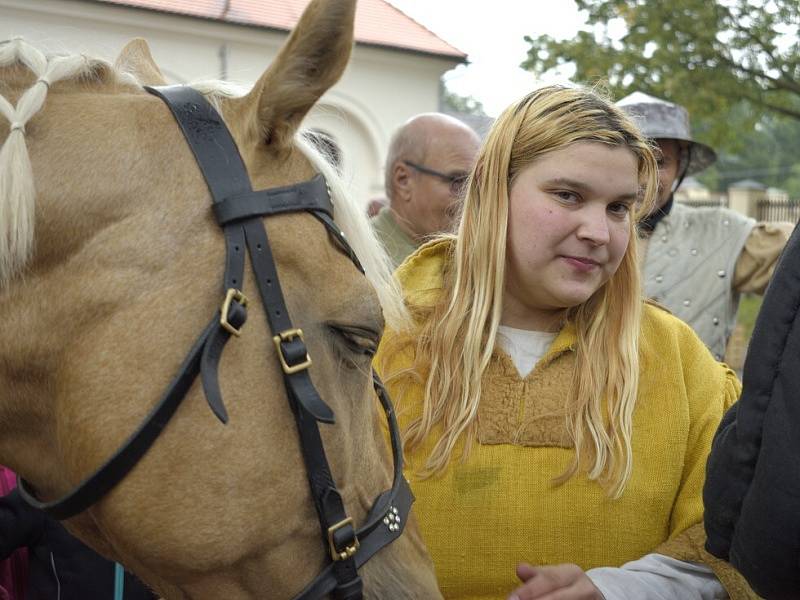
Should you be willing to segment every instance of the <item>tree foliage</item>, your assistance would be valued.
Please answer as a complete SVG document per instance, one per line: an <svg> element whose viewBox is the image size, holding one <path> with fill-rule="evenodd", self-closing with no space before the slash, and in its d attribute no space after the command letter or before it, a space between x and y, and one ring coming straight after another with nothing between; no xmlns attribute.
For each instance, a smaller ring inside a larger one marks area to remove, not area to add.
<svg viewBox="0 0 800 600"><path fill-rule="evenodd" d="M720 151L717 163L697 177L711 189L726 190L733 184L743 179L750 179L758 181L768 186L781 188L788 192L791 199L800 200L800 121L773 115L765 115L746 137L746 141L736 152ZM733 119L738 111L733 110Z"/></svg>
<svg viewBox="0 0 800 600"><path fill-rule="evenodd" d="M746 106L750 112L746 120L752 126L766 114L800 120L800 1L790 0L576 0L579 9L586 11L591 31L579 31L574 39L560 41L548 36L525 39L531 45L523 67L539 74L569 63L576 65L574 79L584 82L605 81L616 99L638 90L682 104L688 108L695 121L703 122L709 142L725 145L730 141L731 130L724 117L734 105ZM611 34L622 29L621 36Z"/></svg>

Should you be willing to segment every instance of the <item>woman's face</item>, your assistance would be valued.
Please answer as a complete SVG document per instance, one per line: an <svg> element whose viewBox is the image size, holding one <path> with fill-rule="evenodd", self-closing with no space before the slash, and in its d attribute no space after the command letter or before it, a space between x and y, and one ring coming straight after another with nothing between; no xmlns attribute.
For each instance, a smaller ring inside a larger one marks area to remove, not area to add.
<svg viewBox="0 0 800 600"><path fill-rule="evenodd" d="M637 158L629 149L590 142L579 142L544 155L519 173L510 189L506 279L502 324L524 329L551 330L556 329L564 310L582 304L607 282L620 265L630 239L632 210L638 196Z"/></svg>

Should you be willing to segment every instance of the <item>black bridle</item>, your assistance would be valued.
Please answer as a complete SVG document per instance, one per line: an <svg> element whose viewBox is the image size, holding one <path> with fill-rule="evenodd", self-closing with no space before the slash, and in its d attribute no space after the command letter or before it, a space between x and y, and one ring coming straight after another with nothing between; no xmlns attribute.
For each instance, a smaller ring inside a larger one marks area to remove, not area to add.
<svg viewBox="0 0 800 600"><path fill-rule="evenodd" d="M232 335L238 336L247 318L247 300L242 291L246 248L272 335L289 401L297 425L310 488L318 516L323 543L331 562L295 599L310 600L332 593L339 600L361 599L363 586L357 570L377 552L402 534L414 498L402 473L402 455L397 422L390 400L377 375L373 374L373 383L389 424L394 465L393 487L379 495L367 515L365 523L358 529L345 511L344 502L332 476L321 439L318 422L334 423L333 412L317 393L308 370L311 362L301 330L293 325L286 307L262 216L307 211L320 220L336 242L363 274L361 265L333 219L333 208L329 190L322 175L292 186L254 191L237 147L220 115L198 91L186 86L145 88L168 105L196 158L212 196L214 214L225 235L226 253L222 306L197 339L164 394L137 429L105 464L79 484L72 492L53 502L38 501L27 482L18 478L20 495L30 504L57 519L71 518L89 508L120 482L150 448L177 409L199 373L209 408L223 424L229 421L218 383L218 366L224 347Z"/></svg>

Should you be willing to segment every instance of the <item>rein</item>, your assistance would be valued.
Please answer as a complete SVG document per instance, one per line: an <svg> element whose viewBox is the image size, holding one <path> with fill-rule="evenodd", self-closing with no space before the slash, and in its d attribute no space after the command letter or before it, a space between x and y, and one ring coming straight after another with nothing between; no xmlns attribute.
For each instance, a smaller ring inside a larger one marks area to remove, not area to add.
<svg viewBox="0 0 800 600"><path fill-rule="evenodd" d="M66 496L51 502L38 501L27 482L18 478L19 493L26 502L57 519L67 519L88 509L119 483L147 452L174 414L199 373L209 408L223 424L229 421L218 384L218 366L225 346L231 336L239 336L247 318L247 298L242 292L246 247L282 371L285 388L298 430L309 484L320 526L321 539L331 562L294 600L312 600L333 593L337 600L362 599L363 585L357 570L378 551L402 535L414 498L402 472L402 454L398 425L390 399L376 373L372 381L389 425L394 466L393 486L378 496L359 529L345 511L344 502L332 476L320 434L319 423L334 424L334 413L315 390L308 368L312 364L301 329L294 327L286 306L262 216L293 212L309 212L322 222L337 244L363 274L363 268L333 219L331 192L321 175L296 185L254 191L237 147L220 115L199 92L187 86L145 87L168 105L194 155L212 195L214 214L225 236L226 258L223 285L224 300L190 350L160 400L114 455Z"/></svg>

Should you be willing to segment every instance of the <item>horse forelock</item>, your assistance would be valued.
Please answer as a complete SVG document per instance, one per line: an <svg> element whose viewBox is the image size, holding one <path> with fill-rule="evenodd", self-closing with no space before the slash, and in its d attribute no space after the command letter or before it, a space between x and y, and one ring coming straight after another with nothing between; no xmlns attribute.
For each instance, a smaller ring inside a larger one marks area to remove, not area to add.
<svg viewBox="0 0 800 600"><path fill-rule="evenodd" d="M112 81L132 85L137 85L133 77L118 72L107 62L82 55L66 56L62 55L48 56L21 38L0 41L0 69L20 65L25 67L35 79L32 84L26 79L27 89L22 90L14 105L0 93L0 114L8 121L9 131L0 148L0 289L4 288L12 278L22 270L30 258L34 239L35 190L31 163L26 142L26 125L42 108L50 88L54 83L79 77L102 82ZM14 87L6 84L5 89Z"/></svg>

